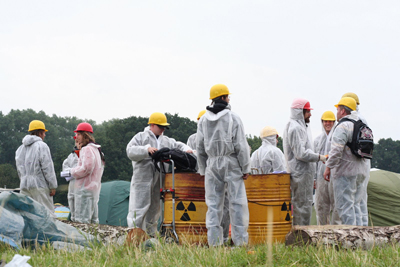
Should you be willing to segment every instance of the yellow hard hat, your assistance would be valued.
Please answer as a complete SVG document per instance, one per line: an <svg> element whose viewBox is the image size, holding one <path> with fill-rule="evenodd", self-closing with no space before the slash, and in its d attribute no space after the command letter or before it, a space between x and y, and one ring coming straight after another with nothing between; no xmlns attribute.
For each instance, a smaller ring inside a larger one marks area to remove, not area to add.
<svg viewBox="0 0 400 267"><path fill-rule="evenodd" d="M277 130L273 127L269 126L267 126L263 128L260 133L260 138L261 138L274 135L278 135L278 134Z"/></svg>
<svg viewBox="0 0 400 267"><path fill-rule="evenodd" d="M167 119L165 115L165 114L157 112L156 112L152 114L151 115L149 118L148 124L155 124L163 126L168 126L171 124L167 123Z"/></svg>
<svg viewBox="0 0 400 267"><path fill-rule="evenodd" d="M342 98L345 97L350 97L354 99L356 101L357 105L360 105L358 96L354 93L350 92L346 93L342 96Z"/></svg>
<svg viewBox="0 0 400 267"><path fill-rule="evenodd" d="M227 95L228 95L230 94L229 90L227 86L223 84L217 84L213 86L212 86L210 90L210 98L211 100L216 98L220 96Z"/></svg>
<svg viewBox="0 0 400 267"><path fill-rule="evenodd" d="M347 107L354 111L354 109L355 111L357 107L356 100L354 98L350 97L343 97L339 102L339 103L334 106L337 107L340 105L346 106Z"/></svg>
<svg viewBox="0 0 400 267"><path fill-rule="evenodd" d="M29 129L28 132L30 132L36 130L44 130L45 132L49 131L45 128L45 124L41 121L37 120L32 120L34 121L31 121L29 125Z"/></svg>
<svg viewBox="0 0 400 267"><path fill-rule="evenodd" d="M323 113L321 119L321 120L328 121L336 121L336 119L334 113L331 111L327 111Z"/></svg>
<svg viewBox="0 0 400 267"><path fill-rule="evenodd" d="M199 120L206 112L206 110L202 110L198 115L197 120Z"/></svg>

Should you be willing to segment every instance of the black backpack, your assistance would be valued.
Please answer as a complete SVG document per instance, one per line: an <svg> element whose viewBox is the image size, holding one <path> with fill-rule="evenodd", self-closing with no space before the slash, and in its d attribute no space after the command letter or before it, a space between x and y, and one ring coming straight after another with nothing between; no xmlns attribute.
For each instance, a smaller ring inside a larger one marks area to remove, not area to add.
<svg viewBox="0 0 400 267"><path fill-rule="evenodd" d="M351 150L354 155L360 158L372 159L372 155L374 147L373 137L373 133L371 129L364 123L360 120L356 121L348 118L342 118L336 127L341 123L345 121L350 121L354 123L353 134L351 143L348 142L347 145Z"/></svg>
<svg viewBox="0 0 400 267"><path fill-rule="evenodd" d="M171 162L166 160L172 159L174 162L175 172L196 172L197 159L193 154L182 151L178 149L161 148L161 149L155 152L152 156L153 161L157 170L160 171L160 169L158 166L158 162L166 161L166 163L171 164ZM161 164L163 167L164 169L164 164ZM165 168L164 171L165 173Z"/></svg>

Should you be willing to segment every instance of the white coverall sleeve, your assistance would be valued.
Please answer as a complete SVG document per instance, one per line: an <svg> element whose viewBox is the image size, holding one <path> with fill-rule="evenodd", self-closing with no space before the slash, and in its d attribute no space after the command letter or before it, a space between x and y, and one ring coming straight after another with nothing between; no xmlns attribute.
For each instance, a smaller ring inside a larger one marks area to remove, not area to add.
<svg viewBox="0 0 400 267"><path fill-rule="evenodd" d="M326 166L332 169L340 165L344 149L348 141L348 138L345 124L348 122L344 122L337 126L332 136L331 149L329 152L329 157L327 163L326 161Z"/></svg>
<svg viewBox="0 0 400 267"><path fill-rule="evenodd" d="M128 158L132 161L138 162L146 158L150 157L149 153L148 152L148 148L152 146L149 144L145 145L141 145L142 142L140 133L136 135L135 135L128 144L126 150Z"/></svg>
<svg viewBox="0 0 400 267"><path fill-rule="evenodd" d="M203 128L201 124L198 125L198 126L196 138L196 142L198 170L199 174L204 176L205 174L206 164L208 157L208 156L205 151L204 139Z"/></svg>
<svg viewBox="0 0 400 267"><path fill-rule="evenodd" d="M171 147L176 148L180 150L185 152L189 150L191 150L193 149L184 143L179 141L174 140L176 139L170 138L169 137L170 144L171 142Z"/></svg>
<svg viewBox="0 0 400 267"><path fill-rule="evenodd" d="M286 173L286 165L283 153L281 154L277 154L281 151L280 150L276 152L278 153L273 154L272 167L274 172L280 172L285 171Z"/></svg>
<svg viewBox="0 0 400 267"><path fill-rule="evenodd" d="M74 156L72 152L67 158L68 159L65 159L62 165L62 171L67 171L73 168L74 166L73 167L74 161Z"/></svg>
<svg viewBox="0 0 400 267"><path fill-rule="evenodd" d="M98 153L97 149L94 151L88 148L83 148L81 149L79 158L80 162L75 168L71 169L71 176L77 179L85 178L90 175L93 171L96 165L95 166L96 160L95 155L92 153Z"/></svg>
<svg viewBox="0 0 400 267"><path fill-rule="evenodd" d="M41 169L44 177L48 184L49 189L56 189L58 186L54 168L54 165L51 156L50 150L48 146L47 145L43 145L39 148L41 149L40 158Z"/></svg>
<svg viewBox="0 0 400 267"><path fill-rule="evenodd" d="M235 151L236 155L237 153L237 158L243 174L246 174L251 173L250 160L250 152L249 145L246 138L243 124L239 117L236 117L238 123L234 125L236 126L233 130L233 140L232 140Z"/></svg>
<svg viewBox="0 0 400 267"><path fill-rule="evenodd" d="M305 147L306 145L307 139L305 139L301 137L301 133L300 131L296 129L297 130L289 131L289 135L288 137L290 141L290 146L296 159L305 162L317 162L319 159L319 154L315 153L310 149Z"/></svg>

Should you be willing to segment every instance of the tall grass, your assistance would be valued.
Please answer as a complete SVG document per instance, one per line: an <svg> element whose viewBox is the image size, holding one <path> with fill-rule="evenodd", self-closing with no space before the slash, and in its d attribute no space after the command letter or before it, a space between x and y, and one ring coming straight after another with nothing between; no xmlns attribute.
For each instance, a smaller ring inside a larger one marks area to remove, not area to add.
<svg viewBox="0 0 400 267"><path fill-rule="evenodd" d="M179 245L173 244L161 244L154 249L146 250L142 247L112 246L97 245L90 251L68 252L53 249L49 246L43 246L35 250L24 248L18 252L4 245L0 245L0 258L9 262L16 253L31 256L29 263L33 266L72 266L76 267L87 266L173 266L298 266L400 266L399 249L397 245L389 245L383 248L375 248L369 251L357 250L347 250L321 246L317 247L312 246L300 247L287 247L282 244L276 244L272 246L272 253L268 253L268 245L263 245L237 248L221 247L210 248L202 246ZM267 255L272 255L271 259Z"/></svg>

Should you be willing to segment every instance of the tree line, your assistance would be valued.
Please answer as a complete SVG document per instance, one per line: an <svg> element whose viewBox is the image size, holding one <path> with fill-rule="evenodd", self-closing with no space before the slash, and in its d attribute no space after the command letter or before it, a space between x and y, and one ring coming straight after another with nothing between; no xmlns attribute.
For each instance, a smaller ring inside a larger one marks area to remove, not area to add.
<svg viewBox="0 0 400 267"><path fill-rule="evenodd" d="M95 141L100 144L105 155L106 162L102 182L113 180L123 180L130 181L132 173L132 162L127 158L125 147L135 134L144 130L147 125L148 117L138 117L134 116L123 119L114 119L97 124L92 120L85 120L75 117L60 117L55 115L49 116L44 111L37 112L31 109L26 110L11 110L6 116L0 111L0 187L19 188L19 181L15 164L15 152L22 143L23 137L28 134L28 126L31 121L36 119L44 122L48 131L44 140L50 148L59 186L53 201L67 205L67 195L68 185L64 178L60 177L63 162L73 150L74 143L73 132L79 123L85 121L93 125ZM400 142L389 138L380 140L375 145L374 158L371 165L376 168L400 173ZM167 136L185 143L190 135L196 132L197 126L196 122L176 114L165 113L171 126L166 132ZM248 135L247 140L253 152L262 144L260 137ZM282 150L282 138L279 137L278 147Z"/></svg>

